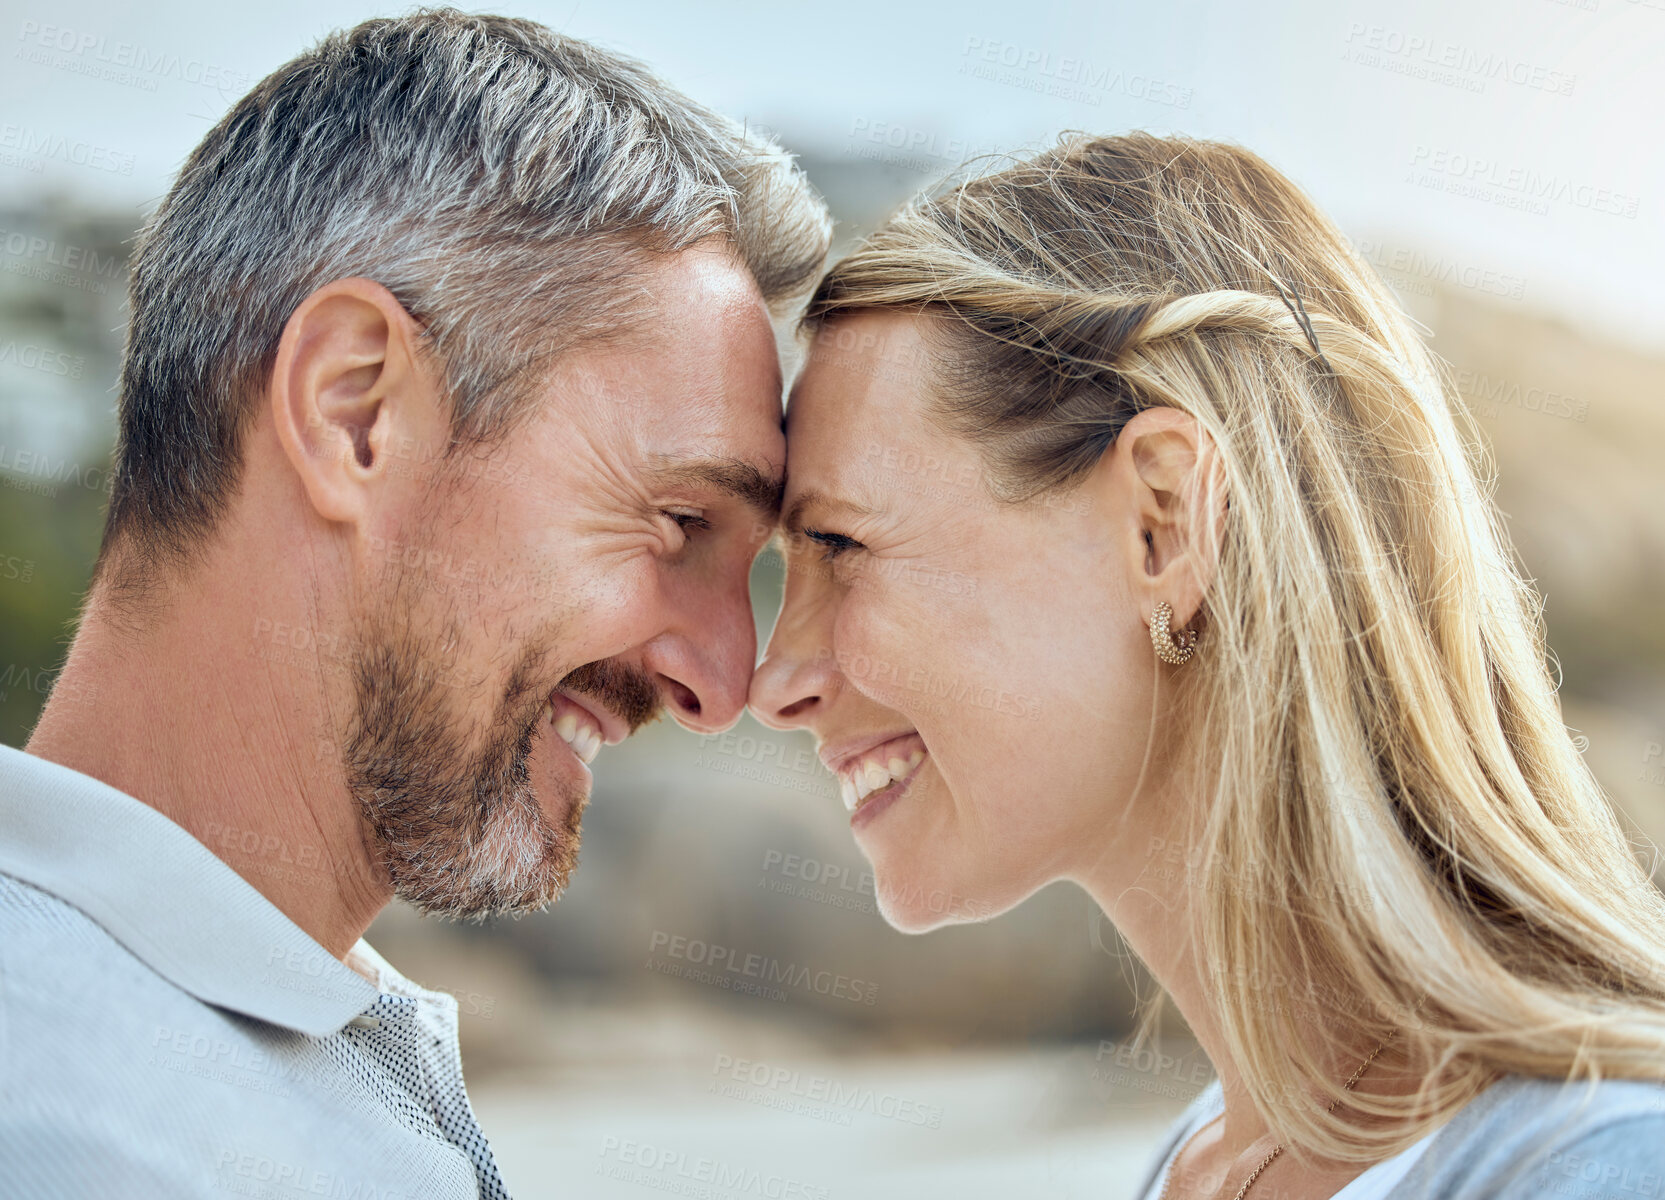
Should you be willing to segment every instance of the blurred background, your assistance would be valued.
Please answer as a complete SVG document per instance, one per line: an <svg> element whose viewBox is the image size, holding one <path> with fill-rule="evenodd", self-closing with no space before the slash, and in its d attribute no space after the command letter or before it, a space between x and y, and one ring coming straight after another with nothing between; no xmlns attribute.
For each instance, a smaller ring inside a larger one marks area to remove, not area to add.
<svg viewBox="0 0 1665 1200"><path fill-rule="evenodd" d="M778 133L831 203L845 248L904 199L974 154L1042 147L1060 130L1182 132L1243 142L1289 174L1331 213L1424 325L1482 421L1521 558L1543 592L1566 718L1651 864L1665 837L1665 485L1665 165L1657 130L1665 99L1665 0L1490 0L1480 3L1078 3L786 6L519 0L500 9L635 55L699 100ZM458 996L469 1090L516 1196L630 1196L682 1187L678 1164L706 1158L772 1182L764 1195L1129 1196L1162 1128L1210 1076L1173 1018L1156 1053L1126 1047L1136 998L1151 986L1082 894L1057 886L993 922L912 938L884 926L832 785L801 741L746 723L718 738L657 726L601 757L577 882L550 913L481 927L448 925L392 907L368 936L407 975ZM196 140L253 82L332 28L403 8L293 0L280 5L5 0L0 85L0 741L23 745L60 664L97 544L106 493L130 238ZM676 936L848 977L870 988L871 1004L789 987L746 996L673 973ZM753 573L760 634L766 635L780 595L779 560L765 554Z"/></svg>

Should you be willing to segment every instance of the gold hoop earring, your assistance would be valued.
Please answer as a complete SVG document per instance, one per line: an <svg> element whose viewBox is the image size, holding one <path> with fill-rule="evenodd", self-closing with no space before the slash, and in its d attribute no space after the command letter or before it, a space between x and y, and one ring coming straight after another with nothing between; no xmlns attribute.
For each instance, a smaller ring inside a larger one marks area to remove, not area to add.
<svg viewBox="0 0 1665 1200"><path fill-rule="evenodd" d="M1194 653L1198 638L1197 632L1193 630L1181 630L1177 638L1169 632L1172 615L1171 605L1166 601L1161 601L1155 606L1150 627L1151 640L1157 655L1161 660L1171 665L1181 665L1188 661Z"/></svg>

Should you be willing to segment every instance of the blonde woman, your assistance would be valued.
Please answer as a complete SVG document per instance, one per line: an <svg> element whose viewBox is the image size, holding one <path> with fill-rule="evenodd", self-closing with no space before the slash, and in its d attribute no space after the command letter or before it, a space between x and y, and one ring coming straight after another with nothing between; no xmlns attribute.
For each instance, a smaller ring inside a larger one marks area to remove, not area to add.
<svg viewBox="0 0 1665 1200"><path fill-rule="evenodd" d="M889 922L910 931L997 914L1054 880L1076 881L1099 903L1181 1011L1219 1075L1176 1125L1140 1195L1172 1197L1651 1196L1665 1184L1665 908L1562 723L1536 610L1484 485L1473 426L1389 292L1299 191L1254 155L1224 144L1143 136L1066 139L1048 153L912 204L825 278L805 318L814 341L788 410L788 486L782 527L791 555L784 607L750 693L753 710L772 727L810 729L840 782Z"/></svg>

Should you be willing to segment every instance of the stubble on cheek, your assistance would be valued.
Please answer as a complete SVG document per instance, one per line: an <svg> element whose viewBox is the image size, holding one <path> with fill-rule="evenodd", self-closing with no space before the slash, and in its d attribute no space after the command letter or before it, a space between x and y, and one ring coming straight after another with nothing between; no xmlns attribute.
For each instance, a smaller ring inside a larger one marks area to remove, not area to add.
<svg viewBox="0 0 1665 1200"><path fill-rule="evenodd" d="M353 668L354 710L341 747L346 778L368 828L378 870L384 872L395 894L425 913L474 919L544 907L565 890L578 859L581 815L588 796L578 792L557 798L552 807L562 814L559 826L551 825L532 787L528 765L535 736L538 718L545 696L537 680L547 666L550 635L523 649L480 740L463 710L477 682L445 668L461 642L462 626L454 612L445 613L432 634L419 629L420 611L395 586L391 600L361 623Z"/></svg>

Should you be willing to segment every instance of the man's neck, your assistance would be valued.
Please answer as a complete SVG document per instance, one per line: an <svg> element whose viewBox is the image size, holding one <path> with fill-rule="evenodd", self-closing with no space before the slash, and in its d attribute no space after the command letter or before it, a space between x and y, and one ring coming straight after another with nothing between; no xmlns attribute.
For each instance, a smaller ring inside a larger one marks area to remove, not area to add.
<svg viewBox="0 0 1665 1200"><path fill-rule="evenodd" d="M95 594L44 711L25 748L29 753L89 775L152 806L199 840L332 954L343 959L392 895L387 880L372 867L361 822L340 767L336 731L328 719L331 691L340 689L343 659L320 652L319 638L280 634L308 624L306 615L281 607L254 613L247 596L264 594L247 585L217 596L212 574L225 581L233 572L199 574L186 598L149 621L139 638L127 638L113 628Z"/></svg>

